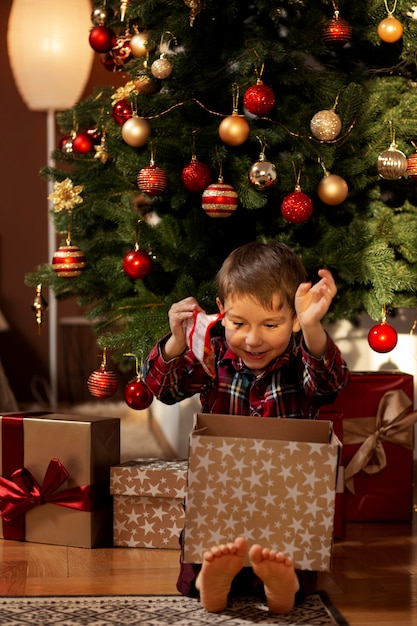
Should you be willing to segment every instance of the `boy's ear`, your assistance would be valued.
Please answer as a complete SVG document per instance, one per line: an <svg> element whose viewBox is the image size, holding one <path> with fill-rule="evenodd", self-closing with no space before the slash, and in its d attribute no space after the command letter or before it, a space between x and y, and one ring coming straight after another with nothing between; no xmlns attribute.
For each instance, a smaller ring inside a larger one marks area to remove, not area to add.
<svg viewBox="0 0 417 626"><path fill-rule="evenodd" d="M216 303L219 309L220 313L222 313L222 315L225 311L224 307L219 297L216 298Z"/></svg>
<svg viewBox="0 0 417 626"><path fill-rule="evenodd" d="M300 323L299 322L298 317L295 313L293 320L293 332L299 332L301 329Z"/></svg>

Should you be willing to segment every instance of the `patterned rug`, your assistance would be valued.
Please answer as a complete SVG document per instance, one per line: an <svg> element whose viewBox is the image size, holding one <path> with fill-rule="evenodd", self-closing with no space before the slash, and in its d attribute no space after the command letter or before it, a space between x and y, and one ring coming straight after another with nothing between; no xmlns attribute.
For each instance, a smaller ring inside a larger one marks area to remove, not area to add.
<svg viewBox="0 0 417 626"><path fill-rule="evenodd" d="M91 596L37 597L0 597L0 624L14 626L135 626L139 624L146 626L166 626L170 625L199 626L221 625L232 626L245 626L251 624L257 624L281 626L350 626L331 603L325 592L318 592L310 597L301 605L285 616L270 615L265 605L252 599L239 599L229 605L225 612L218 614L207 613L196 600L180 596Z"/></svg>

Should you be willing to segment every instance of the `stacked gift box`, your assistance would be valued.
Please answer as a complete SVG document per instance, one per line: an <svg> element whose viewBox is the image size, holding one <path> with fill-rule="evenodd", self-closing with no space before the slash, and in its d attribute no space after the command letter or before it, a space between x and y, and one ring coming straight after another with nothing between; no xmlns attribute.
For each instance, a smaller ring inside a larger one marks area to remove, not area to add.
<svg viewBox="0 0 417 626"><path fill-rule="evenodd" d="M0 483L1 536L7 539L90 548L112 544L112 500L110 494L110 467L120 461L120 422L119 418L89 417L50 413L16 413L0 416L0 434L1 438L0 453L1 476Z"/></svg>
<svg viewBox="0 0 417 626"><path fill-rule="evenodd" d="M180 549L179 538L184 524L184 501L187 478L187 461L181 460L137 459L111 468L111 490L114 500L114 546L149 548Z"/></svg>
<svg viewBox="0 0 417 626"><path fill-rule="evenodd" d="M413 509L412 500L413 469L414 424L417 420L417 413L413 411L413 376L397 371L380 371L378 372L353 372L349 383L329 409L343 413L343 443L342 462L344 466L344 514L346 522L398 521L411 522Z"/></svg>

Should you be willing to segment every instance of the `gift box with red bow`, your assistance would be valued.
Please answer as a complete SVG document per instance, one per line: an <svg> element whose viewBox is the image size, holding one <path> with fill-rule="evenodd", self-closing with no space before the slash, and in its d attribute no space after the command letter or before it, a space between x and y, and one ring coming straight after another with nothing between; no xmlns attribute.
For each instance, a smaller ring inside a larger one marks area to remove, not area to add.
<svg viewBox="0 0 417 626"><path fill-rule="evenodd" d="M343 446L342 459L345 483L344 502L345 521L349 522L368 521L396 521L409 522L412 518L413 452L414 442L414 424L417 420L417 412L413 412L413 376L401 372L382 371L378 372L356 372L351 374L351 381L331 406L332 410L343 412Z"/></svg>
<svg viewBox="0 0 417 626"><path fill-rule="evenodd" d="M87 417L49 413L25 414L16 413L0 416L0 465L1 469L0 486L0 536L7 539L89 548L105 545L112 545L112 501L110 493L110 467L120 461L120 422L119 418Z"/></svg>

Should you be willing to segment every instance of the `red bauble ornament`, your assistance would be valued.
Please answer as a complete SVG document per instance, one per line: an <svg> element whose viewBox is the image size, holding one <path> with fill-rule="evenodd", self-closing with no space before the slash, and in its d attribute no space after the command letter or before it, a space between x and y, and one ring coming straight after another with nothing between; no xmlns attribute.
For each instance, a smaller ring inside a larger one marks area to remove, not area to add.
<svg viewBox="0 0 417 626"><path fill-rule="evenodd" d="M223 183L223 178L220 176L217 183L210 184L202 195L202 206L207 215L214 218L225 218L230 216L237 209L238 203L238 195L231 185Z"/></svg>
<svg viewBox="0 0 417 626"><path fill-rule="evenodd" d="M81 154L86 154L94 151L94 137L87 132L76 135L72 142L72 149L74 153Z"/></svg>
<svg viewBox="0 0 417 626"><path fill-rule="evenodd" d="M153 196L157 196L163 193L167 186L167 176L165 170L160 167L156 166L155 162L151 159L150 165L141 169L137 177L137 184L139 189L146 194Z"/></svg>
<svg viewBox="0 0 417 626"><path fill-rule="evenodd" d="M119 125L123 125L127 120L131 118L133 113L132 108L130 103L127 99L123 99L116 102L112 109L112 117L115 122Z"/></svg>
<svg viewBox="0 0 417 626"><path fill-rule="evenodd" d="M100 53L104 53L108 52L115 46L116 42L116 37L115 33L112 29L104 25L100 25L95 27L90 31L89 40L90 45L96 52Z"/></svg>
<svg viewBox="0 0 417 626"><path fill-rule="evenodd" d="M271 88L263 84L262 80L258 79L256 84L248 88L245 93L243 99L243 103L248 112L257 116L263 116L271 111L275 103L275 95Z"/></svg>
<svg viewBox="0 0 417 626"><path fill-rule="evenodd" d="M52 268L58 276L68 278L79 276L85 268L86 262L85 255L79 247L72 245L70 241L67 241L67 244L60 246L53 256L52 261Z"/></svg>
<svg viewBox="0 0 417 626"><path fill-rule="evenodd" d="M99 369L92 372L88 378L87 385L90 394L101 399L105 399L114 395L118 387L118 380L116 375L112 372L107 370L106 366L103 362Z"/></svg>
<svg viewBox="0 0 417 626"><path fill-rule="evenodd" d="M323 31L323 38L326 44L338 45L342 46L346 44L351 38L352 32L352 28L346 20L339 18L338 13L339 12L335 12L335 16L328 21Z"/></svg>
<svg viewBox="0 0 417 626"><path fill-rule="evenodd" d="M111 53L108 53L100 55L100 62L107 71L114 72L120 69L117 65Z"/></svg>
<svg viewBox="0 0 417 626"><path fill-rule="evenodd" d="M368 342L370 346L375 352L382 353L389 352L395 348L398 340L398 336L396 330L384 321L371 328L368 334Z"/></svg>
<svg viewBox="0 0 417 626"><path fill-rule="evenodd" d="M115 44L112 48L111 53L117 65L122 66L126 63L132 58L133 58L130 46L130 35L124 35L116 38Z"/></svg>
<svg viewBox="0 0 417 626"><path fill-rule="evenodd" d="M142 410L148 408L151 404L153 400L153 394L139 376L126 385L124 391L124 398L127 405L131 408L137 410Z"/></svg>
<svg viewBox="0 0 417 626"><path fill-rule="evenodd" d="M281 212L283 216L288 222L295 223L301 223L306 221L311 217L313 210L313 204L311 198L304 193L298 187L295 191L284 197L281 206Z"/></svg>
<svg viewBox="0 0 417 626"><path fill-rule="evenodd" d="M191 162L183 168L181 175L181 180L183 185L189 192L198 193L203 191L212 182L212 173L208 165L199 162L195 156L193 156Z"/></svg>
<svg viewBox="0 0 417 626"><path fill-rule="evenodd" d="M139 246L136 244L135 248L127 253L124 258L122 263L123 269L126 275L133 279L143 279L148 276L152 268L152 260L149 254L143 250L139 249Z"/></svg>

